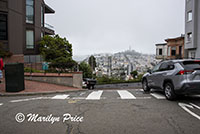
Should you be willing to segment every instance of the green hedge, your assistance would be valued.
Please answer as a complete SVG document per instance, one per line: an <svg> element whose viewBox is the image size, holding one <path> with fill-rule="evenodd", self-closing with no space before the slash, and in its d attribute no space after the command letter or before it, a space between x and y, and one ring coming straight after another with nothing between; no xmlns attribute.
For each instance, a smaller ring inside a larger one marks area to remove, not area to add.
<svg viewBox="0 0 200 134"><path fill-rule="evenodd" d="M25 67L24 70L24 72L29 72L36 73L40 73L44 71L34 69L29 67Z"/></svg>

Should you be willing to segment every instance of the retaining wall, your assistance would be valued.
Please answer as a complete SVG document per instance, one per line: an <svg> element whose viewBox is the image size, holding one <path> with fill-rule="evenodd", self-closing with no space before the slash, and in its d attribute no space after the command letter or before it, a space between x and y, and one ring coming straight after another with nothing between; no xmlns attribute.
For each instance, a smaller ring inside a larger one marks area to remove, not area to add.
<svg viewBox="0 0 200 134"><path fill-rule="evenodd" d="M41 73L25 73L24 75L26 80L30 80L42 82L45 82L53 84L63 85L72 87L81 88L82 88L82 72L77 72L73 73L62 74L52 73L45 73L47 74Z"/></svg>

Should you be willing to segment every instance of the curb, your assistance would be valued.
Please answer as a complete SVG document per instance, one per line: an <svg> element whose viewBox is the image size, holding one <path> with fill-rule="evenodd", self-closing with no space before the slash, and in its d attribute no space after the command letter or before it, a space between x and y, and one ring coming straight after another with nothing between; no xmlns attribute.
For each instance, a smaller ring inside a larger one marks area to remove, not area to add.
<svg viewBox="0 0 200 134"><path fill-rule="evenodd" d="M65 93L74 92L87 91L83 89L75 90L71 89L71 90L57 91L53 91L39 92L30 92L16 93L0 93L0 97L3 97L1 96L5 97L20 96L24 96L39 95L45 95L59 93Z"/></svg>

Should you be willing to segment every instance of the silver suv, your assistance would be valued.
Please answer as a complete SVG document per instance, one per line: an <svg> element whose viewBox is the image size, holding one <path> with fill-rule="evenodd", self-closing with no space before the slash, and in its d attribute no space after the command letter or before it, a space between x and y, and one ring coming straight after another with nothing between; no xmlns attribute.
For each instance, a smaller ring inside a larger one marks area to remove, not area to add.
<svg viewBox="0 0 200 134"><path fill-rule="evenodd" d="M147 73L143 75L142 82L144 92L149 92L151 88L158 89L162 90L168 100L173 100L178 96L176 95L195 94L200 94L200 60L167 60L162 62L161 62L155 66L152 70Z"/></svg>

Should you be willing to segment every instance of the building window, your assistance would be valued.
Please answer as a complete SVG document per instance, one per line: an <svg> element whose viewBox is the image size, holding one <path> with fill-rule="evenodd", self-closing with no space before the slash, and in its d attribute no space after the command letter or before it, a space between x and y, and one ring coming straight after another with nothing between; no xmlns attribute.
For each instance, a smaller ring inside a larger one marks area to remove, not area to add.
<svg viewBox="0 0 200 134"><path fill-rule="evenodd" d="M3 14L0 14L0 40L7 40L8 39L7 36L7 15Z"/></svg>
<svg viewBox="0 0 200 134"><path fill-rule="evenodd" d="M159 49L159 55L162 55L162 49Z"/></svg>
<svg viewBox="0 0 200 134"><path fill-rule="evenodd" d="M192 33L187 33L187 41L191 41L192 39Z"/></svg>
<svg viewBox="0 0 200 134"><path fill-rule="evenodd" d="M45 37L44 36L44 33L42 31L41 33L41 38Z"/></svg>
<svg viewBox="0 0 200 134"><path fill-rule="evenodd" d="M187 21L192 21L192 11L188 11L190 12L187 12Z"/></svg>
<svg viewBox="0 0 200 134"><path fill-rule="evenodd" d="M176 54L176 47L171 47L171 56L175 56Z"/></svg>
<svg viewBox="0 0 200 134"><path fill-rule="evenodd" d="M194 51L190 51L192 52L189 52L189 58L195 58L196 53Z"/></svg>
<svg viewBox="0 0 200 134"><path fill-rule="evenodd" d="M33 49L34 47L34 31L32 30L27 30L26 33L26 48L29 49Z"/></svg>
<svg viewBox="0 0 200 134"><path fill-rule="evenodd" d="M42 5L41 8L41 27L44 27L44 9Z"/></svg>
<svg viewBox="0 0 200 134"><path fill-rule="evenodd" d="M33 24L34 22L34 0L26 0L26 23L29 23Z"/></svg>

